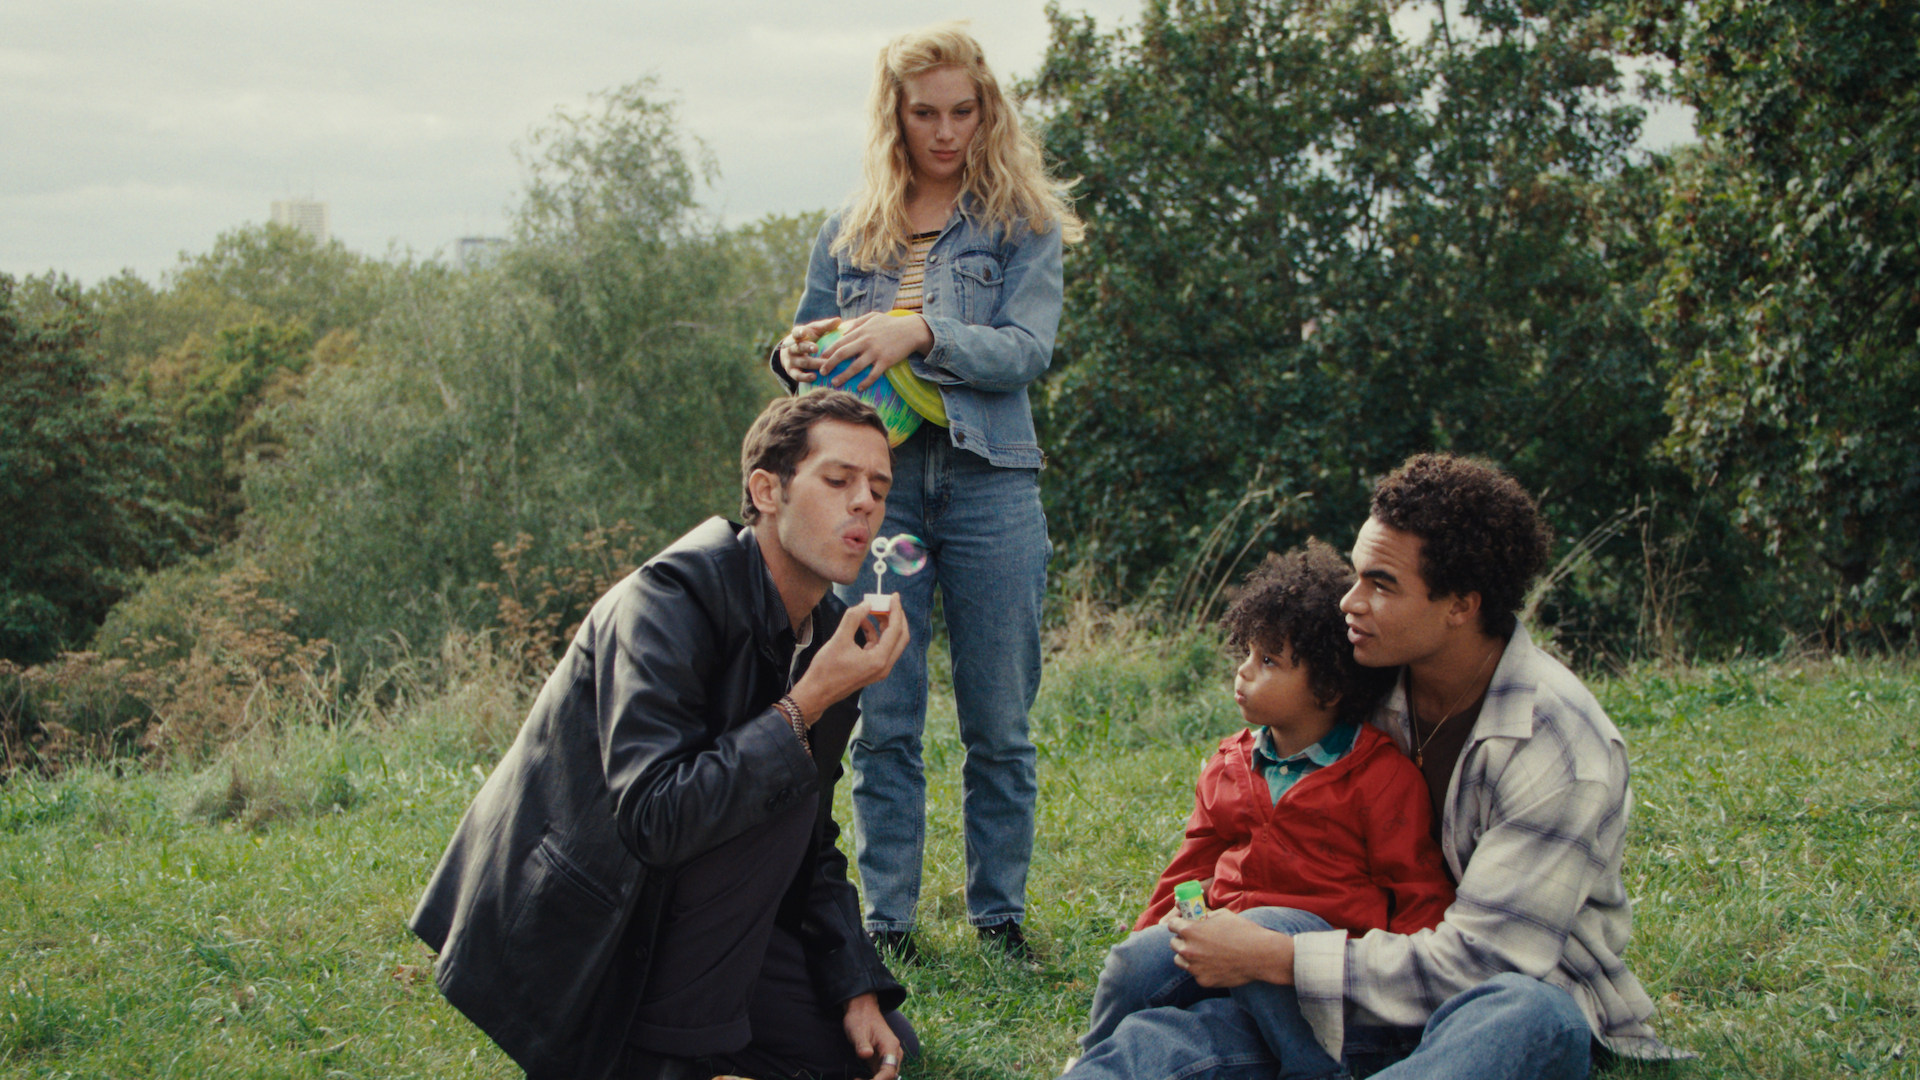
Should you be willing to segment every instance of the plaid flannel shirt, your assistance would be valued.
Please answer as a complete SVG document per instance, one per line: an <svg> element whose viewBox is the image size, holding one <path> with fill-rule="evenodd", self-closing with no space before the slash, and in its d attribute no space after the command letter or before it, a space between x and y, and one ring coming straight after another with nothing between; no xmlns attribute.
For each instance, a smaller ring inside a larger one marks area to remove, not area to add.
<svg viewBox="0 0 1920 1080"><path fill-rule="evenodd" d="M1627 753L1622 736L1581 681L1531 642L1523 626L1516 629L1494 674L1481 713L1456 766L1442 814L1441 848L1459 887L1440 927L1403 936L1376 930L1351 941L1339 930L1297 935L1294 975L1299 1003L1322 1046L1338 1060L1350 1004L1353 1022L1418 1028L1446 1000L1506 971L1529 975L1570 991L1600 1042L1621 1055L1654 1059L1689 1056L1663 1045L1648 1024L1654 1003L1621 958L1630 937L1630 905L1620 872L1630 800ZM1410 748L1410 718L1404 678L1372 720L1405 752Z"/></svg>

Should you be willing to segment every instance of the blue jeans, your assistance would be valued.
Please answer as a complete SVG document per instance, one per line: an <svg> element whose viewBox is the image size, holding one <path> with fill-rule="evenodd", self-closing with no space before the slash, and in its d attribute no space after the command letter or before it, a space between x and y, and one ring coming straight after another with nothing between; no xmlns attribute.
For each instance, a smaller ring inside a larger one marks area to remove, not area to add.
<svg viewBox="0 0 1920 1080"><path fill-rule="evenodd" d="M954 448L945 430L926 424L896 450L883 536L908 532L928 542L928 566L912 577L885 576L883 588L901 594L912 640L888 677L862 692L862 718L851 746L856 852L868 930L911 930L920 893L925 828L925 788L922 743L927 697L927 647L934 590L940 589L950 647L959 733L964 746L963 787L967 910L973 926L990 926L1022 918L1034 830L1036 752L1028 734L1028 711L1038 690L1041 669L1040 620L1050 550L1035 470L996 467L971 452ZM851 604L874 586L871 560L853 586L839 589Z"/></svg>
<svg viewBox="0 0 1920 1080"><path fill-rule="evenodd" d="M1591 1035L1581 1010L1566 991L1524 976L1504 973L1443 1003L1422 1029L1348 1027L1341 1062L1328 1057L1300 1012L1293 987L1256 982L1228 990L1202 988L1174 963L1166 928L1156 927L1130 935L1110 951L1096 991L1081 1060L1067 1075L1074 1080L1306 1080L1372 1075L1387 1080L1400 1077L1523 1078L1579 1080L1591 1069ZM1262 908L1241 913L1264 927L1294 934L1328 928L1316 915L1290 909Z"/></svg>

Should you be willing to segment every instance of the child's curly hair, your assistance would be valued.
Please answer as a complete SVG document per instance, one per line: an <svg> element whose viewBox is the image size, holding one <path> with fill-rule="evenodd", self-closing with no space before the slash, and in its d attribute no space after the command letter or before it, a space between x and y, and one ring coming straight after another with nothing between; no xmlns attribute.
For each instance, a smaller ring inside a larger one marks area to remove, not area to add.
<svg viewBox="0 0 1920 1080"><path fill-rule="evenodd" d="M1306 545L1283 554L1269 554L1249 578L1221 621L1232 647L1242 650L1256 644L1272 653L1287 647L1296 664L1307 664L1310 689L1322 706L1338 700L1337 717L1344 721L1364 721L1397 680L1397 668L1366 668L1356 663L1339 603L1356 579L1346 560L1328 544L1311 538Z"/></svg>

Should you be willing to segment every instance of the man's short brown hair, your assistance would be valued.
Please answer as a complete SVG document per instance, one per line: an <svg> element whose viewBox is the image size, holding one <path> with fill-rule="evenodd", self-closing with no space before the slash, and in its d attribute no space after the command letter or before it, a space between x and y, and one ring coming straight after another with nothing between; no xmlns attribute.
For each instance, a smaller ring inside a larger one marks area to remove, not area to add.
<svg viewBox="0 0 1920 1080"><path fill-rule="evenodd" d="M754 471L763 469L777 476L783 486L791 481L810 450L810 432L817 423L830 420L871 427L886 438L887 432L884 422L871 406L851 393L837 390L820 390L774 400L758 416L743 439L741 463L742 504L741 513L742 522L755 525L761 516L753 501L749 480Z"/></svg>
<svg viewBox="0 0 1920 1080"><path fill-rule="evenodd" d="M1483 631L1497 637L1510 637L1528 590L1546 567L1552 535L1533 497L1515 480L1487 460L1435 453L1414 456L1374 486L1370 514L1383 524L1421 539L1420 572L1432 596L1481 594L1480 620Z"/></svg>

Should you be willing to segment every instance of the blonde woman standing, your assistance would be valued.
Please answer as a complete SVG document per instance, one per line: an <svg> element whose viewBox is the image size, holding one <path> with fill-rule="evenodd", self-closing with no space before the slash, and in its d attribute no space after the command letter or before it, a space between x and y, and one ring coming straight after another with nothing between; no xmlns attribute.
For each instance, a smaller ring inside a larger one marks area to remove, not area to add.
<svg viewBox="0 0 1920 1080"><path fill-rule="evenodd" d="M962 744L968 918L983 941L1023 960L1029 955L1021 926L1034 829L1035 757L1027 717L1039 684L1041 607L1050 548L1036 480L1041 463L1026 387L1049 367L1062 305L1062 244L1079 240L1082 228L984 59L979 44L957 24L943 24L898 37L881 50L871 91L863 186L817 236L794 328L770 360L790 390L818 379L862 392L888 382L914 410L895 429L894 479L882 535L910 533L926 541L931 560L919 575L887 580L901 595L912 641L890 677L862 694L862 726L851 748L856 844L866 929L877 944L909 963L918 958L912 934L920 888L925 826L922 738L927 692L926 648L936 588L944 610ZM858 596L874 584L871 566L844 595ZM844 334L823 350L815 343L833 328Z"/></svg>

